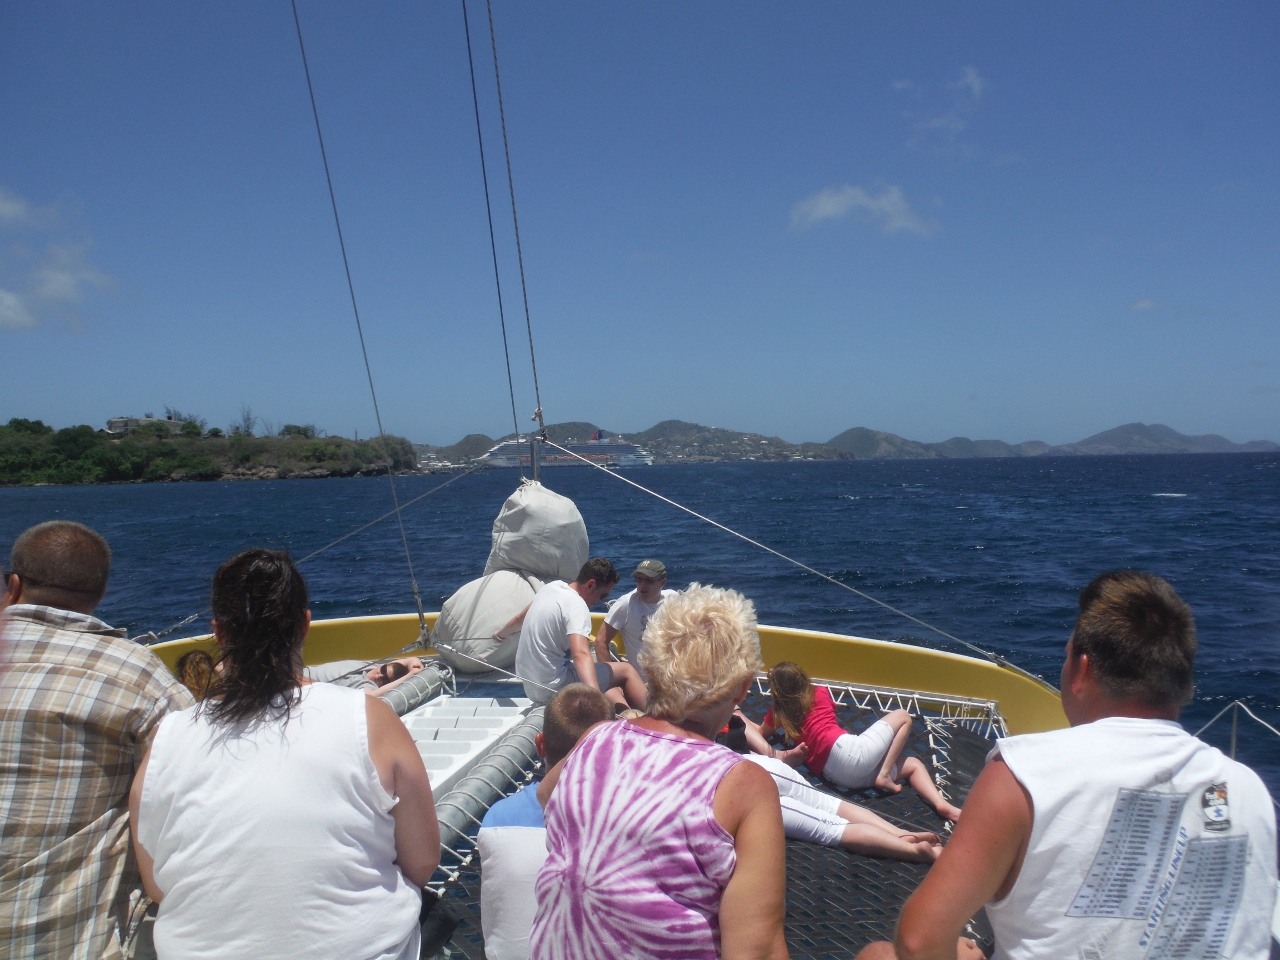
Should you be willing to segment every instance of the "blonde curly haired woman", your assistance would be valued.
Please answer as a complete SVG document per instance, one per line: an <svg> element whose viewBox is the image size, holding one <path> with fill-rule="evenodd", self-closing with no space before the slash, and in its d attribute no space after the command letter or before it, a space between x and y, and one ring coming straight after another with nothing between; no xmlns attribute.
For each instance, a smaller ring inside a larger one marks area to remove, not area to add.
<svg viewBox="0 0 1280 960"><path fill-rule="evenodd" d="M649 697L644 718L601 725L586 735L566 761L546 809L548 858L539 876L531 947L534 960L595 957L660 958L785 958L785 846L778 794L769 773L713 740L762 667L754 606L738 592L695 585L666 599L647 625L642 664L649 678Z"/></svg>

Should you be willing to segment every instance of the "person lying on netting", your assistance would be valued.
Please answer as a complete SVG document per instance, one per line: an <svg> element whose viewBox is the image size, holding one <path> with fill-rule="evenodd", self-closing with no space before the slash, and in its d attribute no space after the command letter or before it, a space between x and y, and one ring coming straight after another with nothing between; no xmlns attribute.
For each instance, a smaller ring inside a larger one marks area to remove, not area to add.
<svg viewBox="0 0 1280 960"><path fill-rule="evenodd" d="M956 823L962 811L943 797L925 766L918 758L901 756L914 723L911 714L903 709L894 710L879 719L860 735L850 734L840 725L829 690L823 685L814 685L799 664L783 661L769 671L772 705L760 726L745 718L747 739L755 752L786 761L793 766L804 763L811 772L847 789L875 788L892 793L901 792L900 782L905 781L944 819ZM768 741L778 730L785 734L797 747L779 753Z"/></svg>
<svg viewBox="0 0 1280 960"><path fill-rule="evenodd" d="M745 736L745 718L736 714L716 739L766 769L773 777L780 796L785 837L831 847L837 847L866 856L925 863L933 863L942 852L942 840L936 833L898 826L861 806L815 788L784 760L753 753Z"/></svg>
<svg viewBox="0 0 1280 960"><path fill-rule="evenodd" d="M422 660L416 657L406 657L373 664L360 660L343 660L303 667L304 677L313 682L323 682L360 690L370 696L383 697L425 668Z"/></svg>

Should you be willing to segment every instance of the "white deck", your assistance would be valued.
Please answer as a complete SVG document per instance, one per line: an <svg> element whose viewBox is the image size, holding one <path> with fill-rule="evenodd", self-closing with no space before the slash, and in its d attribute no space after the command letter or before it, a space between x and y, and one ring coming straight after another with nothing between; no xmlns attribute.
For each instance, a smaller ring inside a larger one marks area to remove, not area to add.
<svg viewBox="0 0 1280 960"><path fill-rule="evenodd" d="M533 702L525 698L496 699L441 696L415 709L402 718L414 739L426 765L433 793L438 798L456 786L499 740L522 720Z"/></svg>

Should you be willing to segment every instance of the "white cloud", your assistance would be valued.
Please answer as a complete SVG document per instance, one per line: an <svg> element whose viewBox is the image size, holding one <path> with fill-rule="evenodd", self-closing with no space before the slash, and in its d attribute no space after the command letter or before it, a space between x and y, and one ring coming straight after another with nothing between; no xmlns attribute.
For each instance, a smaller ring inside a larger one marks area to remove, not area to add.
<svg viewBox="0 0 1280 960"><path fill-rule="evenodd" d="M953 88L969 91L975 101L980 100L986 85L985 79L981 77L976 68L972 66L966 66L962 72L960 79L953 84Z"/></svg>
<svg viewBox="0 0 1280 960"><path fill-rule="evenodd" d="M1133 302L1129 305L1129 309L1133 311L1149 311L1155 309L1158 305L1157 301L1151 298L1143 298Z"/></svg>
<svg viewBox="0 0 1280 960"><path fill-rule="evenodd" d="M0 330L34 329L47 321L62 321L77 327L81 311L93 295L112 290L113 280L90 263L91 242L87 239L74 239L67 236L57 205L38 207L0 187L0 241L8 234L14 239L7 247L0 247Z"/></svg>
<svg viewBox="0 0 1280 960"><path fill-rule="evenodd" d="M0 187L0 223L22 223L29 217L30 208L26 201L4 189Z"/></svg>
<svg viewBox="0 0 1280 960"><path fill-rule="evenodd" d="M85 255L87 244L76 244L62 245L54 244L48 248L44 260L32 273L34 282L33 295L37 298L65 305L79 305L85 298L86 294L96 290L104 290L110 288L110 279L88 263Z"/></svg>
<svg viewBox="0 0 1280 960"><path fill-rule="evenodd" d="M909 146L933 150L939 153L972 158L980 153L979 148L964 137L969 122L988 86L988 82L974 66L967 66L962 69L958 78L946 84L945 90L934 89L931 93L927 88L910 83L893 85L896 91L909 92L922 104L918 113L914 108L905 112L905 117L913 123L914 129L908 142Z"/></svg>
<svg viewBox="0 0 1280 960"><path fill-rule="evenodd" d="M936 232L937 226L924 220L914 212L899 186L888 185L881 187L878 194L874 194L860 186L844 186L823 189L796 204L791 212L791 225L793 229L805 229L825 220L837 220L853 214L858 214L879 224L885 233L910 232L927 237Z"/></svg>
<svg viewBox="0 0 1280 960"><path fill-rule="evenodd" d="M36 320L17 295L6 289L0 288L0 330L9 330L30 329L37 325Z"/></svg>

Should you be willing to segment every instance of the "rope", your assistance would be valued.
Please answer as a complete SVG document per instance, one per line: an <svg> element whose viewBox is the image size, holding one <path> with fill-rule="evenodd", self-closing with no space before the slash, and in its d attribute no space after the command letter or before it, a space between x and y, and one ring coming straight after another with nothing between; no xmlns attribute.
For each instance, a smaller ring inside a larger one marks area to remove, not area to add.
<svg viewBox="0 0 1280 960"><path fill-rule="evenodd" d="M489 234L494 271L502 338L513 421L514 432L519 435L520 429L515 400L512 371L504 309L489 185L473 58L466 0L461 0L476 123ZM523 467L518 458L518 465L523 480Z"/></svg>
<svg viewBox="0 0 1280 960"><path fill-rule="evenodd" d="M891 605L830 576L693 510L567 449L543 437L542 442L634 487L684 512L835 585L896 614L912 622L959 644L998 665L1012 670L1032 679L1040 679L996 654L955 636Z"/></svg>
<svg viewBox="0 0 1280 960"><path fill-rule="evenodd" d="M1280 731L1253 713L1247 705L1241 701L1237 700L1229 704L1225 707L1209 721L1196 732L1194 736L1198 737L1219 719L1229 710L1235 707L1243 710L1252 718L1275 735L1280 737Z"/></svg>
<svg viewBox="0 0 1280 960"><path fill-rule="evenodd" d="M379 437L383 442L383 451L386 452L386 441L360 317L331 175L324 143L320 120L307 60L296 0L291 0L291 4L320 151L350 298L373 404ZM388 463L388 478L409 573L411 585L421 627L425 632L426 620L413 567L412 558L402 517L394 477Z"/></svg>
<svg viewBox="0 0 1280 960"><path fill-rule="evenodd" d="M541 683L529 680L517 674L496 666L481 658L475 657L463 652L452 645L433 639L432 646L436 649L445 651L485 666L492 670L527 684L538 687L553 694L557 692L557 688L553 688ZM490 639L488 638L474 638L478 639Z"/></svg>
<svg viewBox="0 0 1280 960"><path fill-rule="evenodd" d="M540 434L545 440L546 431L540 394L524 266L523 262L509 145L501 85L492 6L492 0L486 0L497 96L505 157L522 296L528 336L536 405L536 409L532 418L538 422Z"/></svg>

